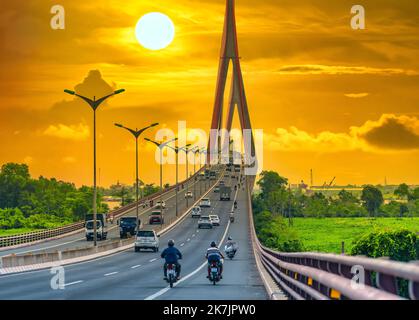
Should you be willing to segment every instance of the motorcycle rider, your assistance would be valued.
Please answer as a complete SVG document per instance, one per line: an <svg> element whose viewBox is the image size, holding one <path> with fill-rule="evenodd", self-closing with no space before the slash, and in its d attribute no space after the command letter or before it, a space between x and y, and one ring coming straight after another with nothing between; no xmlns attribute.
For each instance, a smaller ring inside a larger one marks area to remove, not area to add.
<svg viewBox="0 0 419 320"><path fill-rule="evenodd" d="M182 255L180 251L175 247L174 246L174 240L170 239L168 242L168 248L167 248L162 252L161 257L165 259L164 270L164 279L167 280L167 265L170 264L174 264L176 269L177 279L179 280L180 278L181 266L178 261L178 259L182 259Z"/></svg>
<svg viewBox="0 0 419 320"><path fill-rule="evenodd" d="M223 265L221 259L225 259L221 252L217 246L215 241L211 241L210 248L207 249L206 257L208 261L208 273L207 278L210 278L210 266L212 262L216 261L219 268L219 271L220 279L222 279Z"/></svg>
<svg viewBox="0 0 419 320"><path fill-rule="evenodd" d="M234 208L237 208L237 201L235 199L234 204Z"/></svg>
<svg viewBox="0 0 419 320"><path fill-rule="evenodd" d="M233 252L234 252L234 254L237 252L238 248L238 246L236 242L232 240L232 236L231 238L229 235L228 240L226 243L225 248L227 248L231 247Z"/></svg>

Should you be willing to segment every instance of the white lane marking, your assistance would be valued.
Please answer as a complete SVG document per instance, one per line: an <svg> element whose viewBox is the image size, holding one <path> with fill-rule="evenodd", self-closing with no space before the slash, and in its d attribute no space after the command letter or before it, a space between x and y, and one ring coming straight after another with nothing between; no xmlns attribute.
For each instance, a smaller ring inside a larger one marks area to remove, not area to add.
<svg viewBox="0 0 419 320"><path fill-rule="evenodd" d="M184 243L181 243L180 246L183 247L184 245Z"/></svg>
<svg viewBox="0 0 419 320"><path fill-rule="evenodd" d="M113 272L109 273L103 275L105 276L109 276L119 273L117 272Z"/></svg>
<svg viewBox="0 0 419 320"><path fill-rule="evenodd" d="M136 266L132 266L131 269L135 269L136 268L141 267L141 265L134 265Z"/></svg>
<svg viewBox="0 0 419 320"><path fill-rule="evenodd" d="M158 258L153 258L155 259L152 259L149 261L150 263L156 261L157 259Z"/></svg>
<svg viewBox="0 0 419 320"><path fill-rule="evenodd" d="M180 280L173 284L173 286L176 286L184 281L188 279L197 273L203 268L208 265L206 260L204 263L203 263L196 269L194 271L183 277ZM170 290L170 286L167 286L159 291L145 298L144 300L153 300L158 297ZM219 243L222 244L224 241L230 226L230 222L229 220L222 238Z"/></svg>
<svg viewBox="0 0 419 320"><path fill-rule="evenodd" d="M78 280L80 281L76 281L69 283L64 284L65 288L67 286L70 286L76 284L81 283L84 281L82 280Z"/></svg>

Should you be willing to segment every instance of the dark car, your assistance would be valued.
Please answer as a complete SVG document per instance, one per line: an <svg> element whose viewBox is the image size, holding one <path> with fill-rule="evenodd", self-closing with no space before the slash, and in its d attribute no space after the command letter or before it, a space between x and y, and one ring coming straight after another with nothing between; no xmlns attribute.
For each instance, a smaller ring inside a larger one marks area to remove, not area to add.
<svg viewBox="0 0 419 320"><path fill-rule="evenodd" d="M123 217L119 219L117 224L119 225L120 237L121 239L127 237L128 233L129 234L133 237L137 228L137 221L136 217Z"/></svg>
<svg viewBox="0 0 419 320"><path fill-rule="evenodd" d="M164 222L164 217L161 213L160 211L153 211L150 215L149 219L149 223L150 225L157 224L163 224Z"/></svg>

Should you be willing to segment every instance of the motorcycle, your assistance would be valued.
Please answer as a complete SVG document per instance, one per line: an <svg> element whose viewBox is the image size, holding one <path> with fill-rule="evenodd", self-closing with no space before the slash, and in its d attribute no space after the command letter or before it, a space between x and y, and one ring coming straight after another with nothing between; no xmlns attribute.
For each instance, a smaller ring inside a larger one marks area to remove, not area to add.
<svg viewBox="0 0 419 320"><path fill-rule="evenodd" d="M231 223L233 223L235 219L233 214L230 214L230 218L229 218Z"/></svg>
<svg viewBox="0 0 419 320"><path fill-rule="evenodd" d="M215 285L217 281L218 282L220 281L219 268L218 263L214 261L212 262L211 263L209 267L210 269L210 275L209 280Z"/></svg>
<svg viewBox="0 0 419 320"><path fill-rule="evenodd" d="M228 246L226 245L224 250L226 254L229 259L233 259L235 255L236 251L233 246L233 245Z"/></svg>
<svg viewBox="0 0 419 320"><path fill-rule="evenodd" d="M167 281L169 284L171 289L172 287L173 289L173 282L174 284L177 280L177 277L176 268L175 264L168 264L167 267Z"/></svg>
<svg viewBox="0 0 419 320"><path fill-rule="evenodd" d="M234 208L237 209L237 202L234 203Z"/></svg>

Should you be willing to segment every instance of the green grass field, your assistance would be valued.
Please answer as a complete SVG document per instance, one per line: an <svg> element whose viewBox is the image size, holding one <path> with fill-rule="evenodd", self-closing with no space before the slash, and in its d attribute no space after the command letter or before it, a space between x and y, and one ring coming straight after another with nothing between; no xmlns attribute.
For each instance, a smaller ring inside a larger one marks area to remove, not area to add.
<svg viewBox="0 0 419 320"><path fill-rule="evenodd" d="M314 218L293 218L294 222L293 229L297 232L307 251L313 251L333 253L341 253L341 242L345 241L345 252L349 253L352 247L352 242L366 233L376 230L393 230L401 228L407 229L419 233L419 217L414 218L378 218L374 219L366 218L324 218L320 219Z"/></svg>

